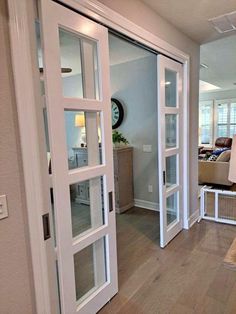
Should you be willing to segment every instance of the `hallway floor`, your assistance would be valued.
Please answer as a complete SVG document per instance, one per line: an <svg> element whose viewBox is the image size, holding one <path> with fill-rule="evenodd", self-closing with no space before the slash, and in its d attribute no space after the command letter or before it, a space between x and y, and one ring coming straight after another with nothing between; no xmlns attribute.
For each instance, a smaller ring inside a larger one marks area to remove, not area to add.
<svg viewBox="0 0 236 314"><path fill-rule="evenodd" d="M227 313L236 314L236 271L229 270L222 264L226 253L236 235L236 227L232 226L203 221L199 224L195 224L190 231L182 231L164 250L159 247L159 218L158 213L138 208L134 208L124 214L117 216L118 265L119 273L119 292L98 314L154 314L177 313L182 314L201 313L214 314Z"/></svg>

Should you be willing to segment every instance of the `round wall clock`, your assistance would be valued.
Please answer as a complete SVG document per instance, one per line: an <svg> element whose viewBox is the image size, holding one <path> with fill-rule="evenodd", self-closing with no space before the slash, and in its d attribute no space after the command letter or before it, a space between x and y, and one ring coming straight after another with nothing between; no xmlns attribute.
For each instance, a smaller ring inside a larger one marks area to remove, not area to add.
<svg viewBox="0 0 236 314"><path fill-rule="evenodd" d="M124 116L124 110L122 105L121 102L114 98L111 98L111 102L112 120L112 129L114 129L118 128L121 124L123 120Z"/></svg>

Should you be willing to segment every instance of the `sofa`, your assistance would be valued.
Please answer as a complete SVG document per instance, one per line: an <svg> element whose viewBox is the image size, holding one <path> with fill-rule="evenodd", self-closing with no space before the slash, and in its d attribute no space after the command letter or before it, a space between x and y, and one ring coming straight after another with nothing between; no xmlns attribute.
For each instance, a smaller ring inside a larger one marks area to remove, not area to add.
<svg viewBox="0 0 236 314"><path fill-rule="evenodd" d="M200 160L198 161L199 173L199 184L212 184L217 185L232 186L233 184L232 182L228 180L229 168L229 162L211 161Z"/></svg>
<svg viewBox="0 0 236 314"><path fill-rule="evenodd" d="M226 137L218 137L215 142L215 147L211 149L207 148L201 149L199 156L198 166L199 170L199 184L205 184L229 186L233 184L228 178L229 172L229 164L231 153L232 138Z"/></svg>

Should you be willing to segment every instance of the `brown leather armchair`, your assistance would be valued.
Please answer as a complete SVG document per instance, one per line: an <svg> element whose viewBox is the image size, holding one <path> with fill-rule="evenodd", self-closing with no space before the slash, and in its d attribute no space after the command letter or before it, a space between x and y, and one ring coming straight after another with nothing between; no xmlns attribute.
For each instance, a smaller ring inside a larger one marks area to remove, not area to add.
<svg viewBox="0 0 236 314"><path fill-rule="evenodd" d="M228 137L220 137L216 139L215 143L215 147L213 148L205 148L205 147L200 150L200 154L203 155L201 154L206 154L207 152L211 152L218 148L231 148L232 144L232 138Z"/></svg>

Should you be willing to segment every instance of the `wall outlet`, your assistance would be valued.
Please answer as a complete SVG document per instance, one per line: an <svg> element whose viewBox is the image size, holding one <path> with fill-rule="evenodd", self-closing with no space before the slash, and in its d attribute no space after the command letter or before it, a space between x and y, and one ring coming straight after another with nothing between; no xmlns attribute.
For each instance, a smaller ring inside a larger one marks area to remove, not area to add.
<svg viewBox="0 0 236 314"><path fill-rule="evenodd" d="M153 185L148 185L148 192L151 193L153 192Z"/></svg>
<svg viewBox="0 0 236 314"><path fill-rule="evenodd" d="M152 152L152 145L143 145L143 152Z"/></svg>

